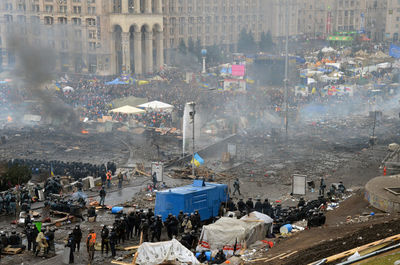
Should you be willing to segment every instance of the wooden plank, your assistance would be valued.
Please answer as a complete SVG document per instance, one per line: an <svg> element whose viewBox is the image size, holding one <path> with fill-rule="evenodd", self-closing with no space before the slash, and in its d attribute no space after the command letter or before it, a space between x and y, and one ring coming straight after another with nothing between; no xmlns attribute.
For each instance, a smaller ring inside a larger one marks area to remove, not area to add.
<svg viewBox="0 0 400 265"><path fill-rule="evenodd" d="M280 259L283 259L288 257L298 252L299 251L294 251L284 256L280 257Z"/></svg>
<svg viewBox="0 0 400 265"><path fill-rule="evenodd" d="M151 175L145 172L138 169L136 169L136 172L140 173L142 175L146 175L144 176L150 177Z"/></svg>
<svg viewBox="0 0 400 265"><path fill-rule="evenodd" d="M131 264L136 264L136 260L139 252L137 251L134 256ZM140 237L139 247L143 242L143 232L141 232Z"/></svg>
<svg viewBox="0 0 400 265"><path fill-rule="evenodd" d="M131 265L131 263L128 263L115 260L112 260L111 262L112 264L127 265Z"/></svg>
<svg viewBox="0 0 400 265"><path fill-rule="evenodd" d="M130 250L137 249L141 246L131 246L129 247L125 247L124 250L129 251Z"/></svg>
<svg viewBox="0 0 400 265"><path fill-rule="evenodd" d="M400 240L400 234L399 234L379 240L362 246L358 247L339 253L335 255L330 256L326 258L327 262L327 263L335 261L351 255L358 251L359 252L366 250L372 247L373 247L389 242L394 242ZM308 265L311 265L316 262L311 262L313 263L309 263Z"/></svg>
<svg viewBox="0 0 400 265"><path fill-rule="evenodd" d="M287 254L288 253L283 253L279 255L271 258L268 257L264 258L255 259L250 261L250 262L265 261L265 262L273 260Z"/></svg>

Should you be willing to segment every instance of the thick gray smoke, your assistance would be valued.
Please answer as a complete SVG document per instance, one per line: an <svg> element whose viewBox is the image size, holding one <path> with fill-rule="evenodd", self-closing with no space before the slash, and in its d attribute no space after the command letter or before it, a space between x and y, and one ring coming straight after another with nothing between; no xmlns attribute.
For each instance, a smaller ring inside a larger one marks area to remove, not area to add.
<svg viewBox="0 0 400 265"><path fill-rule="evenodd" d="M16 62L14 72L16 79L18 78L22 80L22 89L32 95L33 99L37 101L41 110L43 118L47 119L51 119L52 124L69 128L78 128L78 118L72 107L67 105L60 99L45 87L45 84L53 80L54 76L53 75L56 63L56 54L53 50L46 48L29 44L16 34L10 34L8 37L8 47L11 47L10 51L15 54Z"/></svg>

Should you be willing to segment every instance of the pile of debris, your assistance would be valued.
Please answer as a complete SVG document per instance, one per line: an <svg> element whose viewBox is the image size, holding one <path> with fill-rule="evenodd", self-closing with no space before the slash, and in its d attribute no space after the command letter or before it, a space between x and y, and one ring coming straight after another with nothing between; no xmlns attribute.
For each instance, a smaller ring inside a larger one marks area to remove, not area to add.
<svg viewBox="0 0 400 265"><path fill-rule="evenodd" d="M195 175L194 177L192 174L192 168L188 166L186 167L171 169L174 173L168 176L175 179L193 179L197 178L195 176L196 176L201 179L205 179L206 181L210 181L225 182L230 179L232 179L235 177L231 175L224 173L218 173L212 170L207 167L203 166L195 168Z"/></svg>

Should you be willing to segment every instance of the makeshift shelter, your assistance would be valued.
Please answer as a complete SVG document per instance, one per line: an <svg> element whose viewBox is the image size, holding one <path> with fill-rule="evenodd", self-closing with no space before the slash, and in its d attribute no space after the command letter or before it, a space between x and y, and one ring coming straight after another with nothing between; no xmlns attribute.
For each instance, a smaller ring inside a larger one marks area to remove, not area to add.
<svg viewBox="0 0 400 265"><path fill-rule="evenodd" d="M230 255L244 247L244 245L248 246L257 241L265 238L268 227L272 223L272 219L268 216L260 213L253 212L249 217L242 219L237 219L226 217L222 217L216 222L212 224L204 226L201 233L197 249L198 251L205 250L215 250L222 249Z"/></svg>
<svg viewBox="0 0 400 265"><path fill-rule="evenodd" d="M161 242L153 243L148 243L148 242L141 244L138 250L138 254L136 260L136 264L143 265L155 265L170 261L178 261L182 263L193 264L191 265L201 264L196 258L192 252L185 247L178 241L175 238L170 241Z"/></svg>
<svg viewBox="0 0 400 265"><path fill-rule="evenodd" d="M110 110L110 112L114 113L129 114L137 114L144 113L145 111L145 110L134 107L127 105L122 107Z"/></svg>
<svg viewBox="0 0 400 265"><path fill-rule="evenodd" d="M169 104L158 101L150 101L152 102L145 103L138 106L136 107L142 108L148 110L165 111L172 111L174 107L175 106L173 106Z"/></svg>

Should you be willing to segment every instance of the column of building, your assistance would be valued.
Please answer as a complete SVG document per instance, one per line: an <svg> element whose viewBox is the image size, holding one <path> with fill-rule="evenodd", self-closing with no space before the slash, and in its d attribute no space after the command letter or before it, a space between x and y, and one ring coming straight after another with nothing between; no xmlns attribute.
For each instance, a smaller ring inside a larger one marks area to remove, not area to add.
<svg viewBox="0 0 400 265"><path fill-rule="evenodd" d="M163 32L161 31L157 31L156 34L156 62L157 72L163 66L164 62L164 57L163 38Z"/></svg>
<svg viewBox="0 0 400 265"><path fill-rule="evenodd" d="M148 31L150 32L145 32L145 72L148 73L152 73L153 71L153 35L152 31ZM150 28L149 30L151 30Z"/></svg>
<svg viewBox="0 0 400 265"><path fill-rule="evenodd" d="M135 74L141 74L143 73L142 66L142 32L138 31L140 32L134 32L134 58Z"/></svg>
<svg viewBox="0 0 400 265"><path fill-rule="evenodd" d="M129 48L130 40L130 33L128 32L122 32L121 35L122 53L122 64L123 72L126 73L130 73L131 69L130 68L130 46Z"/></svg>

